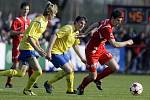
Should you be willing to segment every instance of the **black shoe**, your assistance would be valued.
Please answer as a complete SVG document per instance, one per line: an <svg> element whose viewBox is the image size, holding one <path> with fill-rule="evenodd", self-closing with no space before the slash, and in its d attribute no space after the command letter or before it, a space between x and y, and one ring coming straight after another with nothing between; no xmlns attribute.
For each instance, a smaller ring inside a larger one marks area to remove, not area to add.
<svg viewBox="0 0 150 100"><path fill-rule="evenodd" d="M47 80L44 84L44 89L45 87L46 92L51 94L53 90L53 86L47 83L49 82Z"/></svg>
<svg viewBox="0 0 150 100"><path fill-rule="evenodd" d="M5 86L5 88L13 88L13 85L10 83L6 83Z"/></svg>
<svg viewBox="0 0 150 100"><path fill-rule="evenodd" d="M66 94L76 94L78 92L76 90L72 90L74 91L72 92L67 91Z"/></svg>
<svg viewBox="0 0 150 100"><path fill-rule="evenodd" d="M103 83L99 80L95 80L94 83L95 83L98 90L103 90L101 86L101 83Z"/></svg>
<svg viewBox="0 0 150 100"><path fill-rule="evenodd" d="M77 89L77 95L84 95L84 89L81 89L79 86Z"/></svg>
<svg viewBox="0 0 150 100"><path fill-rule="evenodd" d="M33 86L33 88L39 88L37 83L36 82Z"/></svg>

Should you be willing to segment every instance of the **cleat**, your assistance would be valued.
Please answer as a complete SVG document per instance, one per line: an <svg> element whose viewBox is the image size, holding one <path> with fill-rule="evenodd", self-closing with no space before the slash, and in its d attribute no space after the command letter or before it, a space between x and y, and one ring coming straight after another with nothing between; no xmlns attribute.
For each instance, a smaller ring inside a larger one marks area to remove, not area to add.
<svg viewBox="0 0 150 100"><path fill-rule="evenodd" d="M39 88L37 83L36 82L33 86L33 88Z"/></svg>
<svg viewBox="0 0 150 100"><path fill-rule="evenodd" d="M31 96L36 96L36 94L30 90L24 89L23 92L23 94Z"/></svg>
<svg viewBox="0 0 150 100"><path fill-rule="evenodd" d="M5 86L5 88L13 88L13 85L10 83L6 83Z"/></svg>
<svg viewBox="0 0 150 100"><path fill-rule="evenodd" d="M81 89L79 86L77 89L77 95L84 95L84 89Z"/></svg>
<svg viewBox="0 0 150 100"><path fill-rule="evenodd" d="M76 90L72 90L74 91L72 92L67 91L66 94L77 94L77 91Z"/></svg>
<svg viewBox="0 0 150 100"><path fill-rule="evenodd" d="M53 88L53 87L50 83L49 85L47 80L44 84L44 89L45 87L46 92L52 94Z"/></svg>
<svg viewBox="0 0 150 100"><path fill-rule="evenodd" d="M98 90L103 90L101 86L101 83L103 83L99 80L95 80L94 83L95 83Z"/></svg>

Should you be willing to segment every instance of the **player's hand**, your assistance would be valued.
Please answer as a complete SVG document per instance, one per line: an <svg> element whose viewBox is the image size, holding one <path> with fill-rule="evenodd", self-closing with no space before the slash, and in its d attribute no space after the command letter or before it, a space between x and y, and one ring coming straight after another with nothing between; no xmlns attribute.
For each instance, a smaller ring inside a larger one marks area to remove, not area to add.
<svg viewBox="0 0 150 100"><path fill-rule="evenodd" d="M127 43L128 45L132 45L134 43L132 39L128 40Z"/></svg>
<svg viewBox="0 0 150 100"><path fill-rule="evenodd" d="M78 33L80 34L77 34L76 33L75 38L82 38L86 37L86 35L82 33Z"/></svg>
<svg viewBox="0 0 150 100"><path fill-rule="evenodd" d="M50 61L51 61L51 59L48 55L44 57L46 58L46 59Z"/></svg>

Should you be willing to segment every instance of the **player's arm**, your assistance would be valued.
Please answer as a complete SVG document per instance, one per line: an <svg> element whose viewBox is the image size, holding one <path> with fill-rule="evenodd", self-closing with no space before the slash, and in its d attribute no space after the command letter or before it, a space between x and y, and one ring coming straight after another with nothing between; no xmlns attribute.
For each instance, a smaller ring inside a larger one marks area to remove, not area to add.
<svg viewBox="0 0 150 100"><path fill-rule="evenodd" d="M28 39L27 39L33 48L42 56L46 56L47 55L45 51L44 53L44 50L39 47L39 45L37 45L37 42L39 42L34 40L36 39L34 39L30 36L28 36Z"/></svg>
<svg viewBox="0 0 150 100"><path fill-rule="evenodd" d="M85 30L85 32L78 35L75 37L86 37L87 35L93 33L91 31L100 25L98 24L100 23L96 22L94 23L88 27L89 28Z"/></svg>
<svg viewBox="0 0 150 100"><path fill-rule="evenodd" d="M73 48L77 55L78 55L82 62L86 64L86 59L84 58L83 57L80 52L80 50L78 45L74 45Z"/></svg>
<svg viewBox="0 0 150 100"><path fill-rule="evenodd" d="M10 31L10 35L13 36L17 35L24 34L24 32L14 31L12 31L14 30Z"/></svg>
<svg viewBox="0 0 150 100"><path fill-rule="evenodd" d="M132 39L126 40L128 41L118 42L114 40L116 39L110 39L109 41L111 45L113 45L115 47L123 47L128 45L132 45L133 44L133 40Z"/></svg>
<svg viewBox="0 0 150 100"><path fill-rule="evenodd" d="M51 36L48 47L48 51L47 52L50 58L51 58L51 54L52 48L57 38L57 36L58 35L55 34L51 35Z"/></svg>

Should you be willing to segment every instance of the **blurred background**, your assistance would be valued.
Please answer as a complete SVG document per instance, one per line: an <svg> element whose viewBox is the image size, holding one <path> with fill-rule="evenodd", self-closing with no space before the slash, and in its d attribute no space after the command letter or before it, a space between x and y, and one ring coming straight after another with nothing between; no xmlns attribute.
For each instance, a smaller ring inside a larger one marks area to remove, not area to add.
<svg viewBox="0 0 150 100"><path fill-rule="evenodd" d="M53 3L57 4L59 8L59 12L56 18L60 20L60 24L63 25L68 23L72 23L75 17L79 15L84 16L86 16L88 20L87 27L91 24L97 21L107 18L109 18L110 13L115 9L120 9L124 12L125 16L125 19L123 25L114 30L114 34L116 38L116 40L121 41L127 40L127 39L131 38L133 39L135 44L133 46L121 48L114 48L107 44L107 49L111 52L118 62L120 66L120 73L125 73L146 74L150 74L150 0L49 0ZM45 5L48 0L1 0L0 1L0 56L1 54L0 61L0 70L8 69L10 68L12 64L11 59L11 43L10 28L12 20L19 15L19 9L20 5L23 1L27 1L31 3L31 8L29 16L28 16L31 20L37 16L37 15L42 14ZM42 46L42 47L46 49L50 35L51 35L52 28L54 25L52 20L46 31L43 35L40 40L39 40ZM76 72L77 71L85 71L85 65L81 63L75 55L73 50L71 49L70 48L70 52L72 56L72 60L74 63ZM40 63L44 71L54 71L56 70L52 64L44 59L45 58L40 58ZM89 35L88 37L81 39L81 50L84 55L84 49L85 45L90 37ZM104 66L99 65L98 70L102 70Z"/></svg>

